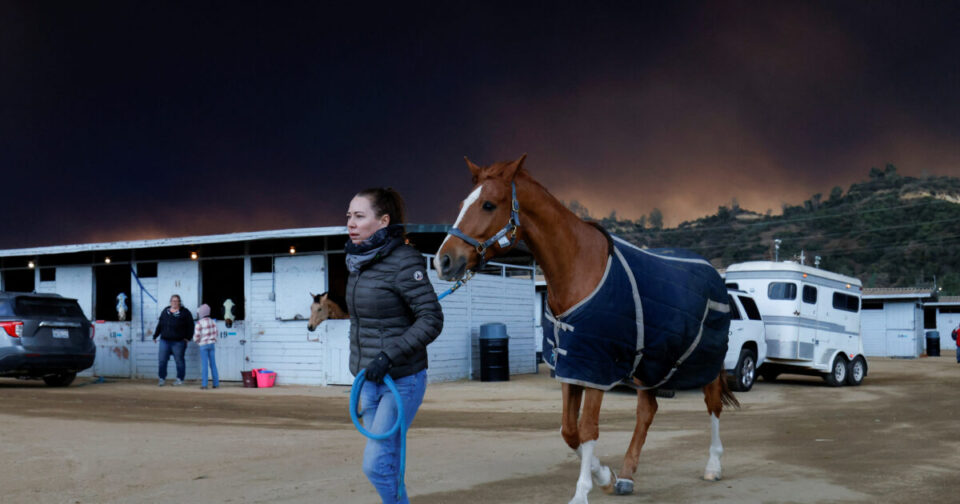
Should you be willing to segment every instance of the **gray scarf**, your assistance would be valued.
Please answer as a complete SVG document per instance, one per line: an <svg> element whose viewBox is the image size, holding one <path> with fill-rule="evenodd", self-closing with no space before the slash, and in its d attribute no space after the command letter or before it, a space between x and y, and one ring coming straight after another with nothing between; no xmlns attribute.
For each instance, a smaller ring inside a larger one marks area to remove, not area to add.
<svg viewBox="0 0 960 504"><path fill-rule="evenodd" d="M354 273L371 263L387 255L403 243L403 226L398 224L379 229L369 238L358 245L348 241L345 246L346 257L345 261L349 272Z"/></svg>

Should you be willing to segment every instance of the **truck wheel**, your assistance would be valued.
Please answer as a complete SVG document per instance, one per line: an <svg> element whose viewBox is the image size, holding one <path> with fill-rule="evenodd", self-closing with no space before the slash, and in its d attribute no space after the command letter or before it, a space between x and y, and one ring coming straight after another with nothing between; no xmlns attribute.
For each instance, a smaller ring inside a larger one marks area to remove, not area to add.
<svg viewBox="0 0 960 504"><path fill-rule="evenodd" d="M831 371L823 375L825 382L832 387L838 387L843 385L847 378L847 363L845 358L839 353L834 359L831 367Z"/></svg>
<svg viewBox="0 0 960 504"><path fill-rule="evenodd" d="M862 356L859 356L849 363L847 372L846 383L852 386L859 386L862 382L866 374L866 364Z"/></svg>
<svg viewBox="0 0 960 504"><path fill-rule="evenodd" d="M745 392L750 390L755 382L756 372L756 356L753 350L748 348L742 348L734 373L735 380L731 387L735 391Z"/></svg>
<svg viewBox="0 0 960 504"><path fill-rule="evenodd" d="M74 380L77 375L73 371L68 373L65 373L43 376L43 380L48 386L55 387L65 387L70 385Z"/></svg>

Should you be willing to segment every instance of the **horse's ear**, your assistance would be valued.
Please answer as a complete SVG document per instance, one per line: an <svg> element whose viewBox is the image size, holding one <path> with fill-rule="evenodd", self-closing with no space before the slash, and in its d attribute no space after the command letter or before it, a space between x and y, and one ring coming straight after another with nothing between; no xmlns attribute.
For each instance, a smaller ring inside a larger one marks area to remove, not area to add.
<svg viewBox="0 0 960 504"><path fill-rule="evenodd" d="M324 294L320 296L320 300L326 300L328 297L328 293L324 293Z"/></svg>
<svg viewBox="0 0 960 504"><path fill-rule="evenodd" d="M464 159L474 179L478 178L482 169L471 161L469 160L467 156L464 156Z"/></svg>
<svg viewBox="0 0 960 504"><path fill-rule="evenodd" d="M319 303L321 298L321 296L316 294L310 293L311 297L312 297L314 302Z"/></svg>
<svg viewBox="0 0 960 504"><path fill-rule="evenodd" d="M521 170L527 154L525 153L518 159L508 164L504 169L504 175L507 180L512 182L515 178L517 174Z"/></svg>

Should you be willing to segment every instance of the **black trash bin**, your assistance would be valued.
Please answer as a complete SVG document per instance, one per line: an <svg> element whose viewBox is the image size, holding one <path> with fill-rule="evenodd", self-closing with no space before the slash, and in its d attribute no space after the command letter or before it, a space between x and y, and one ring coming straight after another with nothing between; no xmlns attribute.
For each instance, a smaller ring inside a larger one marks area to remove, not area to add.
<svg viewBox="0 0 960 504"><path fill-rule="evenodd" d="M940 339L938 331L926 331L926 339L927 357L940 357Z"/></svg>
<svg viewBox="0 0 960 504"><path fill-rule="evenodd" d="M487 323L480 326L479 346L480 356L480 381L509 381L509 354L508 337L504 323Z"/></svg>

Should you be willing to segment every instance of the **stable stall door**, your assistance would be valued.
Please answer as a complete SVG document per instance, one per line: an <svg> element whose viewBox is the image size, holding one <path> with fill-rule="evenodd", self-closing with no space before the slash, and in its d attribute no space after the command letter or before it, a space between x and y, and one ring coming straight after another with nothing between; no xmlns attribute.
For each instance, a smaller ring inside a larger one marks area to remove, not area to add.
<svg viewBox="0 0 960 504"><path fill-rule="evenodd" d="M246 334L244 321L235 321L231 327L227 328L224 321L218 319L217 323L218 333L218 339L216 344L215 357L219 375L220 381L239 381L243 379L241 373L244 369L246 342Z"/></svg>

